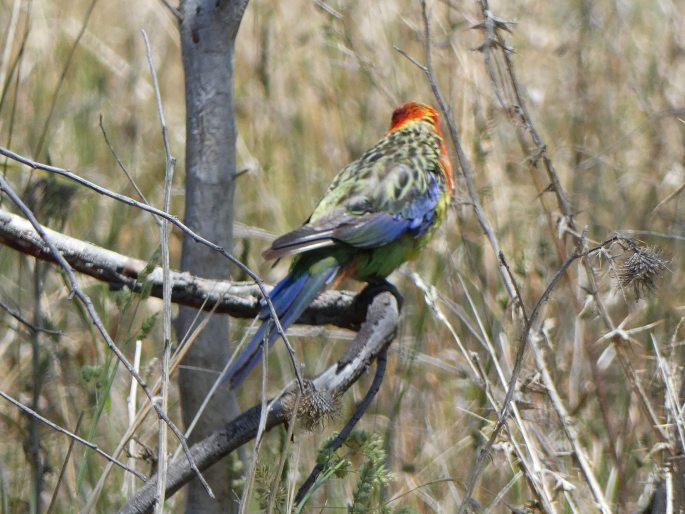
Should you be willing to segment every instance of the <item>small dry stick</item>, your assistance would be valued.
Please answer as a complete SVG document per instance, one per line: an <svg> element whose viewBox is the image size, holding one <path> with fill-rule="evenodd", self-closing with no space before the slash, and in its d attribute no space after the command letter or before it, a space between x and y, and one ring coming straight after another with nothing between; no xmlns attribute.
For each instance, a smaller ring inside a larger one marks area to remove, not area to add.
<svg viewBox="0 0 685 514"><path fill-rule="evenodd" d="M107 132L105 128L102 114L99 115L99 125L105 142L118 165L127 178L130 184L143 202L149 205L149 203L120 158L109 139ZM153 216L157 223L159 218Z"/></svg>
<svg viewBox="0 0 685 514"><path fill-rule="evenodd" d="M131 469L121 462L100 449L97 445L86 440L52 422L0 390L0 395L5 399L29 415L47 425L53 429L65 435L91 449L122 469L134 475L144 482L148 480L146 476L132 469Z"/></svg>
<svg viewBox="0 0 685 514"><path fill-rule="evenodd" d="M221 385L221 378L234 362L236 356L239 355L247 340L248 331L246 329L241 340L236 347L232 355L217 376L217 378L205 396L201 404L190 423L188 424L184 435L188 440L192 433L214 395L216 391ZM195 341L197 336L207 324L211 316L215 313L213 309L200 323L199 325L188 338L190 342L186 345L186 341L182 342L174 357L175 362L179 362L184 354L188 351L190 345ZM171 461L176 460L180 453L180 447L176 449ZM179 354L183 351L183 355Z"/></svg>
<svg viewBox="0 0 685 514"><path fill-rule="evenodd" d="M163 275L163 339L161 379L161 409L166 412L168 407L169 366L171 341L171 289L169 263L169 244L170 226L166 220L160 222L161 255ZM171 154L168 135L155 67L153 63L150 43L146 31L141 31L145 43L147 60L152 79L164 146L165 162L164 190L162 211L169 212L175 162L175 158ZM167 437L166 424L159 419L158 436L158 465L157 500L155 506L155 513L160 514L164 512L167 471Z"/></svg>
<svg viewBox="0 0 685 514"><path fill-rule="evenodd" d="M568 268L580 255L576 253L571 256L555 274L543 293L538 300L529 318L522 302L521 307L524 318L525 325L519 338L515 363L497 422L487 442L476 459L465 494L465 498L460 507L459 514L464 514L468 506L468 502L472 494L479 477L484 468L485 461L500 432L505 425L518 376L522 367L526 347L532 325L537 319L541 307L545 303ZM517 287L515 281L513 287Z"/></svg>
<svg viewBox="0 0 685 514"><path fill-rule="evenodd" d="M456 331L435 301L435 294L415 272L411 277L417 286L424 294L425 301L437 317L448 329L461 351L476 379L482 384L486 397L495 411L501 411L501 406L493 395L491 386L476 353L466 351ZM509 433L509 439L519 463L532 489L538 497L544 498L548 496L543 486L537 478L536 470L540 469L540 463L520 415L514 404L513 410L517 426L524 439L524 445L519 444L513 434ZM475 306L460 275L460 282L474 313L478 317ZM522 448L525 445L532 462L528 462ZM474 333L475 338L483 339L488 336ZM478 323L483 333L486 333L479 318ZM482 345L492 348L492 344L482 341ZM496 363L496 357L491 349L490 354ZM507 382L500 374L503 387ZM550 500L541 499L542 503L549 504Z"/></svg>
<svg viewBox="0 0 685 514"><path fill-rule="evenodd" d="M5 311L23 325L27 327L31 332L42 332L47 334L61 336L62 332L61 331L48 329L41 327L37 327L27 320L18 312L8 306L2 302L0 302L0 309Z"/></svg>
<svg viewBox="0 0 685 514"><path fill-rule="evenodd" d="M665 385L668 408L675 424L681 448L680 452L685 455L685 429L680 404L678 397L673 387L666 363L661 355L658 344L652 333L649 334L652 342L661 375Z"/></svg>
<svg viewBox="0 0 685 514"><path fill-rule="evenodd" d="M127 401L128 427L130 428L133 424L136 416L137 398L137 384L134 378L131 376L131 381L129 394ZM135 347L133 365L135 370L139 372L142 343L140 340L135 340ZM129 441L128 450L129 456L128 463L131 468L134 468L136 460L133 456L134 446L134 442L132 438ZM131 480L126 480L124 492L126 496L134 492L135 483Z"/></svg>
<svg viewBox="0 0 685 514"><path fill-rule="evenodd" d="M68 463L70 459L76 440L72 438L69 445L58 479L49 504L46 511L46 514L50 514L52 511L57 499L57 496L64 478ZM81 411L73 432L78 432L83 418L84 411ZM133 479L131 475L126 475L127 479L129 476Z"/></svg>
<svg viewBox="0 0 685 514"><path fill-rule="evenodd" d="M270 405L267 398L268 370L267 364L268 362L269 345L265 339L262 342L263 351L261 360L262 364L261 403L260 404L260 418L254 446L252 456L249 473L247 473L247 480L243 490L239 507L239 514L244 514L246 507L250 501L257 468L257 464L263 438L266 428L267 416ZM268 338L269 329L264 335L264 339Z"/></svg>
<svg viewBox="0 0 685 514"><path fill-rule="evenodd" d="M302 393L298 390L295 397L290 417L287 424L287 431L285 439L285 445L280 454L279 461L274 472L273 478L271 482L269 500L265 514L272 514L276 505L278 497L278 493L281 483L282 476L286 461L290 452L290 447L292 444L294 431L297 424L297 417L298 411L302 397Z"/></svg>

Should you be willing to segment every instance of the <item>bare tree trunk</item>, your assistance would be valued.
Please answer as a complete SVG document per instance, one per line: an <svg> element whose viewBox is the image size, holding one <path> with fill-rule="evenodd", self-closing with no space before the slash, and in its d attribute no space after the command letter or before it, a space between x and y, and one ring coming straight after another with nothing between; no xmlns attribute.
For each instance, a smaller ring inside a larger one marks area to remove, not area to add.
<svg viewBox="0 0 685 514"><path fill-rule="evenodd" d="M185 75L187 140L186 145L186 201L185 224L230 251L232 243L233 205L236 171L233 69L235 39L248 0L184 0L181 5L181 43ZM217 375L201 370L220 370L229 355L228 317L220 316L211 320L184 360L187 367L180 372L181 403L184 422L189 424ZM186 513L231 513L235 498L231 491L231 473L229 467L220 465L212 468L206 476L216 495L216 501L210 499L197 481L191 483L187 495ZM227 278L229 270L225 258L185 237L183 243L181 269L211 278ZM217 393L191 437L191 442L199 441L227 423L237 412L231 394L225 390ZM180 338L186 333L196 315L195 309L181 308L175 324L177 334Z"/></svg>

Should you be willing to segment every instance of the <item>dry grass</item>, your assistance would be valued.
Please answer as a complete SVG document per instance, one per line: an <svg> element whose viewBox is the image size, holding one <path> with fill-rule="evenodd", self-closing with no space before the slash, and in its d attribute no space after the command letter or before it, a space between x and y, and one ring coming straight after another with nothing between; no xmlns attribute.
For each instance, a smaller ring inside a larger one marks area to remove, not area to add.
<svg viewBox="0 0 685 514"><path fill-rule="evenodd" d="M591 246L622 230L649 231L635 236L660 249L670 262L660 288L637 301L632 287L617 288L625 249L611 247L615 262L594 255L598 293L593 299L586 270L576 262L545 305L532 339L538 356L527 355L519 385L517 414L499 438L474 497L497 513L535 499L530 482L535 480L558 512L593 512L593 497L557 412L561 404L605 500L615 512L631 512L680 445L664 383L677 393L682 372L683 226L682 188L685 183L685 7L677 2L550 2L520 0L492 4L494 14L516 22L507 38L535 127L541 134ZM278 234L303 221L335 172L383 134L394 105L409 98L436 104L425 78L393 45L422 60L422 13L416 1L328 2L340 17L310 1L252 1L239 35L236 69L239 166L250 171L240 177L236 220ZM461 187L456 205L424 256L391 277L406 297L403 321L381 392L361 427L383 434L394 479L385 488L384 500L422 512L452 512L459 505L478 452L498 418L493 408L503 400L522 326L497 272L497 263ZM183 163L183 80L175 22L160 2L98 2L67 71L41 148L39 142L58 82L90 2L31 2L1 0L0 34L6 34L14 6L21 7L0 71L9 82L0 111L0 145L63 166L116 191L134 194L109 152L98 126L100 113L115 148L152 204L161 205L164 153L140 28L150 34L174 155ZM548 182L527 164L534 147L497 101L479 47L484 34L469 28L482 20L477 4L436 1L433 5L433 52L438 82L451 105L467 153L474 165L480 198L530 310L562 263L559 248L573 249L571 238L558 239L559 208L552 195L542 193ZM44 416L72 430L81 412L85 413L79 434L111 452L126 428L130 377L115 364L65 290L60 274L49 272L39 298L44 321L64 332L60 338L39 337L42 386L37 404ZM159 242L156 226L149 216L79 190L63 213L47 212L41 220L54 226L62 215L66 233L136 257L149 258ZM29 512L32 502L27 419L8 403L0 403L0 512ZM30 334L6 315L0 350L0 389L30 405L34 380ZM137 301L124 310L105 286L83 279L111 333L132 358L134 336L145 318L162 307L156 300ZM53 512L74 512L84 505L105 463L98 457L76 446L62 482ZM33 262L7 249L0 251L0 300L30 317L34 309ZM320 432L296 434L285 489L302 480L315 460L315 450L343 420L335 420ZM347 338L329 330L315 337L292 337L311 375L343 349ZM44 506L49 502L69 444L63 436L41 427L41 444L49 469L45 475ZM283 276L287 262L272 269L259 258L263 241L249 237L238 240L234 251L270 283ZM352 472L344 479L332 479L310 503L337 509L350 502L357 477ZM144 340L141 372L151 381L159 376L160 334L156 329ZM108 512L128 494L121 471L115 471L100 498L97 511ZM8 163L7 178L21 190L40 177ZM264 463L276 462L283 435L270 434L262 451ZM653 427L636 390L638 383L669 440ZM182 166L177 167L172 211L182 214ZM151 418L138 433L137 440L154 447L156 428ZM290 366L281 347L272 363L273 377ZM18 74L12 70L29 18L30 29ZM364 393L368 380L342 403L345 414ZM178 262L179 234L172 236L172 267ZM180 497L169 500L170 511L180 511ZM555 386L557 410L545 390ZM523 469L514 454L517 446L526 460ZM428 283L430 303L417 284ZM461 354L449 323L467 351ZM178 420L178 406L172 394L171 412ZM625 330L610 332L606 320ZM255 376L244 388L259 387ZM245 407L255 396L245 393Z"/></svg>

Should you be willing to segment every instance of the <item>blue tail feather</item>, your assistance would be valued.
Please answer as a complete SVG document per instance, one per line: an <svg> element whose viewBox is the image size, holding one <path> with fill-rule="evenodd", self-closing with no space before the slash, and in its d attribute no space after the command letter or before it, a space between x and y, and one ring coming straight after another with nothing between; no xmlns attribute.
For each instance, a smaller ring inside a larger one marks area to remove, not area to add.
<svg viewBox="0 0 685 514"><path fill-rule="evenodd" d="M282 313L286 312L309 276L306 273L299 276L295 279L292 275L288 275L275 286L270 293L270 297L275 310L280 317ZM270 310L266 301L262 298L261 303L262 306L259 315L262 320L270 317Z"/></svg>
<svg viewBox="0 0 685 514"><path fill-rule="evenodd" d="M321 291L335 276L340 267L336 264L319 273L312 275L307 271L300 274L289 274L271 290L270 296L272 303L284 330L297 320L305 310ZM263 305L259 316L264 321L247 345L224 375L221 382L230 381L231 390L237 388L247 377L253 368L261 360L264 342L270 346L277 340L279 334L271 322L270 312L267 305ZM272 328L267 335L270 326Z"/></svg>

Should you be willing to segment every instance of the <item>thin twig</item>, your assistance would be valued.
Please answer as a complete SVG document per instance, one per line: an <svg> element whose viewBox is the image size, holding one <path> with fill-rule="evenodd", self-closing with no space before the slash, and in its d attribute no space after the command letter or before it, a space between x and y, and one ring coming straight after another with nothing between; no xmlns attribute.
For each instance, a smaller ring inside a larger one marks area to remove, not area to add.
<svg viewBox="0 0 685 514"><path fill-rule="evenodd" d="M104 138L105 142L113 156L119 167L125 175L131 185L144 203L149 204L146 198L121 160L109 139L108 134L104 126L103 115L100 113L99 120L99 125ZM153 217L158 224L159 222L158 218L153 216Z"/></svg>
<svg viewBox="0 0 685 514"><path fill-rule="evenodd" d="M222 383L221 378L230 367L246 343L249 331L245 331L240 342L236 347L228 361L225 364L223 370L217 373L217 377L212 386L204 397L191 422L187 426L184 436L189 439L197 424L201 418L214 395ZM181 344L174 357L174 362L180 362L181 352L184 354L189 350L189 346L193 343L209 321L211 317L215 312L213 309L201 322L197 329L193 331L187 342L184 340ZM180 452L180 447L176 449L171 461L176 460Z"/></svg>
<svg viewBox="0 0 685 514"><path fill-rule="evenodd" d="M487 442L478 454L473 467L467 488L464 494L464 500L460 506L459 514L465 513L475 486L482 471L488 455L506 421L515 389L516 381L522 367L524 355L532 324L536 322L541 306L545 303L568 268L580 255L576 253L569 258L556 273L538 300L530 316L526 314L524 306L521 302L521 308L524 316L525 326L519 338L514 368L512 372L505 397L495 426Z"/></svg>
<svg viewBox="0 0 685 514"><path fill-rule="evenodd" d="M288 460L289 451L292 444L294 431L298 420L297 416L299 411L298 411L302 397L302 393L298 389L291 411L290 419L288 420L284 446L280 453L279 460L273 475L270 488L269 500L265 514L271 514L274 510L279 494L279 490L286 461ZM287 512L292 512L294 506L289 506Z"/></svg>
<svg viewBox="0 0 685 514"><path fill-rule="evenodd" d="M50 502L46 510L46 514L50 514L56 502L57 496L65 474L76 440L72 438L66 453L63 464L60 471ZM73 432L78 432L84 415L84 411L81 411ZM126 475L126 478L130 477L133 479L132 475ZM133 467L129 469L133 471Z"/></svg>
<svg viewBox="0 0 685 514"><path fill-rule="evenodd" d="M519 444L511 433L509 438L514 446L520 465L525 470L525 476L536 496L540 499L541 503L551 509L552 504L551 497L547 490L540 474L542 464L536 452L536 447L526 427L517 405L512 395L499 404L495 401L492 393L486 389L494 409L500 413L494 428L495 436L490 438L488 442L494 444L501 429L506 428L506 421L511 411L531 461L531 464L525 459ZM527 340L522 338L518 342L515 364L508 382L500 365L497 354L478 313L474 302L460 274L459 278L463 291L480 327L485 348L495 366L501 387L508 392L515 386L517 378L521 369ZM513 286L520 299L520 292L513 275L509 275ZM506 271L511 274L508 264L501 253L500 259ZM480 451L486 455L491 451L492 445L486 444ZM486 374L481 372L483 382L488 386ZM523 303L522 310L525 321L528 321ZM477 354L473 354L475 359Z"/></svg>
<svg viewBox="0 0 685 514"><path fill-rule="evenodd" d="M260 413L260 417L249 470L246 474L246 482L242 492L239 508L239 514L244 514L246 507L250 502L257 469L258 458L266 428L268 411L271 405L268 401L267 393L268 377L268 362L269 344L262 340L262 345L263 351L261 361L262 367ZM268 330L264 336L265 340L268 336ZM303 391L299 390L297 395L301 395Z"/></svg>
<svg viewBox="0 0 685 514"><path fill-rule="evenodd" d="M515 97L516 107L510 111L517 114L526 130L530 135L536 147L536 158L542 158L544 167L560 208L570 227L575 228L572 208L566 192L561 183L553 163L548 154L547 147L532 122L525 103L518 80L515 73L511 54L502 36L497 29L507 25L500 20L495 18L489 10L488 0L480 0L481 9L485 20L485 27L492 27L486 43L487 50L491 45L502 50L502 54L510 84Z"/></svg>
<svg viewBox="0 0 685 514"><path fill-rule="evenodd" d="M109 461L127 472L131 473L144 482L147 482L147 477L135 470L131 469L121 462L100 449L97 445L86 440L52 422L0 390L0 395L5 399L33 418L42 422L54 430L63 434L91 449Z"/></svg>
<svg viewBox="0 0 685 514"><path fill-rule="evenodd" d="M161 256L163 275L163 310L163 339L161 381L161 409L166 412L168 407L169 365L171 341L171 288L169 266L169 242L170 228L167 221L160 221L160 234ZM164 189L162 210L168 213L170 209L171 188L173 181L175 159L171 153L161 97L156 71L153 63L150 43L145 29L141 31L145 43L148 65L152 79L164 147L165 161ZM166 424L160 419L158 430L158 464L157 498L155 509L156 513L162 514L164 510L167 470L167 437Z"/></svg>
<svg viewBox="0 0 685 514"><path fill-rule="evenodd" d="M132 376L131 379L129 394L127 401L128 427L130 428L133 424L136 418L137 398L137 384L134 378ZM140 362L142 346L142 342L136 339L133 363L134 368L138 373L140 366ZM134 440L130 438L128 448L128 464L133 470L136 462L133 451L134 449ZM125 483L124 495L128 496L134 492L135 482L128 480ZM116 449L114 454L116 456Z"/></svg>
<svg viewBox="0 0 685 514"><path fill-rule="evenodd" d="M650 333L650 339L651 339L658 365L666 391L667 405L673 419L680 444L680 453L685 455L685 429L681 412L681 407L676 393L673 387L666 363L661 355L658 344L653 334Z"/></svg>
<svg viewBox="0 0 685 514"><path fill-rule="evenodd" d="M424 294L424 300L434 313L439 321L447 327L475 377L483 387L485 395L491 406L496 411L501 411L501 404L496 400L486 374L476 352L466 351L457 332L442 311L436 301L436 292L430 289L417 274L410 274L416 285ZM513 410L516 422L524 441L523 445L517 441L513 434L509 433L509 439L519 463L531 487L538 497L544 498L546 493L537 480L535 470L540 469L540 462L535 452L531 439L526 430L518 409L513 403ZM480 318L477 322L481 328L481 334L474 333L475 337L487 348L493 361L497 362L492 343L485 341L487 335ZM461 276L459 275L460 283L474 314L479 318L475 305ZM525 446L532 460L532 464L529 464L522 447ZM503 386L507 384L503 374L498 374ZM549 500L541 499L542 503L549 504Z"/></svg>
<svg viewBox="0 0 685 514"><path fill-rule="evenodd" d="M25 326L32 332L42 332L50 335L61 336L63 331L49 329L35 326L18 312L8 306L4 303L0 301L0 309L3 310L18 321Z"/></svg>
<svg viewBox="0 0 685 514"><path fill-rule="evenodd" d="M625 229L620 231L620 233L628 235L649 236L662 238L669 239L677 241L685 241L685 236L681 235L664 233L656 231L646 230L639 230Z"/></svg>
<svg viewBox="0 0 685 514"><path fill-rule="evenodd" d="M515 474L505 486L499 491L491 503L483 510L483 514L490 514L493 510L503 499L506 494L516 483L520 479L522 472L520 471Z"/></svg>

